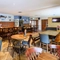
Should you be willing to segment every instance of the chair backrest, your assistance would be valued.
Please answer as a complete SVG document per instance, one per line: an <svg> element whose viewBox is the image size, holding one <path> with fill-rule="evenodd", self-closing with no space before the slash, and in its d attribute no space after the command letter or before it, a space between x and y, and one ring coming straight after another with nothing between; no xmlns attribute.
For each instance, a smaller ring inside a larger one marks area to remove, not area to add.
<svg viewBox="0 0 60 60"><path fill-rule="evenodd" d="M42 43L46 43L46 44L50 43L49 36L45 34L40 34L40 40Z"/></svg>
<svg viewBox="0 0 60 60"><path fill-rule="evenodd" d="M49 45L50 49L50 53L56 55L57 47L57 45L53 44L51 44Z"/></svg>
<svg viewBox="0 0 60 60"><path fill-rule="evenodd" d="M34 47L34 49L36 53L36 55L40 55L38 54L42 53L43 49L42 51L42 48L36 47Z"/></svg>
<svg viewBox="0 0 60 60"><path fill-rule="evenodd" d="M28 48L26 51L25 55L27 56L28 60L35 60L36 58L36 56L34 48Z"/></svg>
<svg viewBox="0 0 60 60"><path fill-rule="evenodd" d="M55 27L48 27L44 30L52 30L56 31L58 29Z"/></svg>
<svg viewBox="0 0 60 60"><path fill-rule="evenodd" d="M58 42L59 44L60 40L60 32L59 32L56 37L55 40L55 42Z"/></svg>
<svg viewBox="0 0 60 60"><path fill-rule="evenodd" d="M29 35L28 43L30 46L30 42L32 38L33 40L32 35Z"/></svg>
<svg viewBox="0 0 60 60"><path fill-rule="evenodd" d="M38 54L39 55L41 52L42 54L42 48L36 47L31 47L33 48L29 48L25 51L27 52L25 53L28 59L29 60L36 60Z"/></svg>
<svg viewBox="0 0 60 60"><path fill-rule="evenodd" d="M51 44L49 45L51 50L50 49L50 53L54 53L53 54L58 56L60 59L60 45L57 45Z"/></svg>

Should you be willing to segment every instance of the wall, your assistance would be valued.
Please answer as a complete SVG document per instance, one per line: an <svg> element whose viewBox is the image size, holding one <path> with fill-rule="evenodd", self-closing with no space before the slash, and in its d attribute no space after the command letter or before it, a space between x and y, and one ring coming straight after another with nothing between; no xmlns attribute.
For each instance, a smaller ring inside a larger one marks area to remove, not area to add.
<svg viewBox="0 0 60 60"><path fill-rule="evenodd" d="M53 22L55 23L52 22L52 17L49 17L48 20L48 27L58 27L56 26L60 25L60 23L55 22L57 23Z"/></svg>
<svg viewBox="0 0 60 60"><path fill-rule="evenodd" d="M1 17L0 17L0 21L5 22L9 22L14 21L14 15L8 14L0 13L0 16L4 16L7 18Z"/></svg>
<svg viewBox="0 0 60 60"><path fill-rule="evenodd" d="M0 13L0 28L3 27L3 28L14 27L15 23L14 22L14 15L8 14Z"/></svg>
<svg viewBox="0 0 60 60"><path fill-rule="evenodd" d="M15 23L13 22L0 22L0 29L1 27L4 28L14 27Z"/></svg>
<svg viewBox="0 0 60 60"><path fill-rule="evenodd" d="M23 20L23 24L28 24L30 20L30 18L26 16L14 16L15 24L16 27L19 27L20 24L19 23L20 20Z"/></svg>
<svg viewBox="0 0 60 60"><path fill-rule="evenodd" d="M26 23L24 24L29 23L30 19L30 17L24 16L14 16L15 21L17 19L25 21L22 23Z"/></svg>

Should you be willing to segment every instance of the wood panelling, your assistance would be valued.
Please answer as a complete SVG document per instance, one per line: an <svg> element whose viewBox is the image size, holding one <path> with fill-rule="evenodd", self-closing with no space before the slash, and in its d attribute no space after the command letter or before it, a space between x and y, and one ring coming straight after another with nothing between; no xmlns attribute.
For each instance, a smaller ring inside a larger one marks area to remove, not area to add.
<svg viewBox="0 0 60 60"><path fill-rule="evenodd" d="M14 27L15 23L13 22L0 22L1 26L0 27L6 28L10 27Z"/></svg>

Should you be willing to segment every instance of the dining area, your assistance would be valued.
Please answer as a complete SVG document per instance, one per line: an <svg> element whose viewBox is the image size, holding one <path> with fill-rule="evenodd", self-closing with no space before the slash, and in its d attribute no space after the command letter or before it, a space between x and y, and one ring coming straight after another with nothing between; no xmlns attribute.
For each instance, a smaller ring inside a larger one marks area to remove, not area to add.
<svg viewBox="0 0 60 60"><path fill-rule="evenodd" d="M16 59L17 60L24 60L21 58L25 58L27 60L56 60L60 59L60 56L58 50L59 52L59 49L60 45L59 47L60 43L59 45L60 40L59 42L60 38L60 32L59 31L45 30L47 31L42 31L32 32L28 32L24 31L24 33L17 32L19 33L15 34L14 34L8 37L10 37L10 40L8 40L8 45L7 43L6 51L3 51L1 47L0 49L1 49L0 53L2 53L0 55L2 56L3 55L5 57L7 54L6 60L10 60L8 59L12 60ZM10 52L10 48L11 50L13 52ZM2 60L5 58L1 59L3 58L1 58L0 60ZM0 39L1 41L3 40L1 39ZM2 47L3 47L3 46L1 43ZM8 56L9 54L9 58ZM50 38L51 37L53 38Z"/></svg>

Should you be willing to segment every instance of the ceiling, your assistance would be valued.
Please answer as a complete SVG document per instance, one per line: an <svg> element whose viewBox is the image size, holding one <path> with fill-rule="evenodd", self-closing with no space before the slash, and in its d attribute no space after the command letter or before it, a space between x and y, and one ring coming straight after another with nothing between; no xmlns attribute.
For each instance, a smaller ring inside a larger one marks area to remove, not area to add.
<svg viewBox="0 0 60 60"><path fill-rule="evenodd" d="M0 13L6 13L16 15L20 15L34 17L43 17L56 16L60 16L60 11L59 13L60 9L60 0L0 0Z"/></svg>

